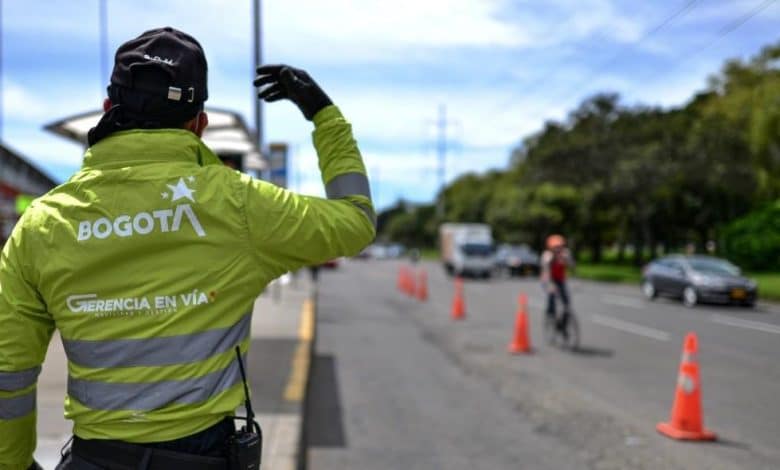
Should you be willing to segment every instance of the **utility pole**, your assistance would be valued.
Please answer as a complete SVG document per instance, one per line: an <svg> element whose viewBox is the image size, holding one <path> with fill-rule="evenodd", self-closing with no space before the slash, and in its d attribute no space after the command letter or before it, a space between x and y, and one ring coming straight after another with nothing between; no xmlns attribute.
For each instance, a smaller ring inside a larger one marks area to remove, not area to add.
<svg viewBox="0 0 780 470"><path fill-rule="evenodd" d="M458 124L454 121L450 120L447 116L446 104L439 104L438 118L436 122L437 134L437 149L438 169L437 167L439 191L443 192L446 184L447 172L447 155L449 147L448 144L448 129L451 124ZM442 196L437 205L437 215L442 218L445 213L445 208L444 199Z"/></svg>
<svg viewBox="0 0 780 470"><path fill-rule="evenodd" d="M446 115L446 105L440 103L439 108L439 115L437 123L437 128L438 132L437 141L438 169L438 173L439 187L443 189L446 182L446 166L447 144L447 129L448 123Z"/></svg>
<svg viewBox="0 0 780 470"><path fill-rule="evenodd" d="M105 87L107 86L110 81L108 67L109 69L108 60L109 53L108 50L108 31L107 0L99 0L99 25L100 43L99 47L100 59L100 78L101 96L103 95Z"/></svg>
<svg viewBox="0 0 780 470"><path fill-rule="evenodd" d="M3 71L2 67L3 61L3 44L2 40L3 34L3 30L2 11L3 7L2 0L0 0L0 142L2 142L3 120L3 113L4 109L3 104Z"/></svg>
<svg viewBox="0 0 780 470"><path fill-rule="evenodd" d="M261 4L261 0L254 0L253 16L254 18L253 24L254 28L254 69L252 70L253 78L256 68L262 64L262 41ZM263 124L262 101L255 96L256 92L253 87L253 92L255 107L255 137L261 154L261 158L264 158L263 151L263 144L264 140L263 129Z"/></svg>

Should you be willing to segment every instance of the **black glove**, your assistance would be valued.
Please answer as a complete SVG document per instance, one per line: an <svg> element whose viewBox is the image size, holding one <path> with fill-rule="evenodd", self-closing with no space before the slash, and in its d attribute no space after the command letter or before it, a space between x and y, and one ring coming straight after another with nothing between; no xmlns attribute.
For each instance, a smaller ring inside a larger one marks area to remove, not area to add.
<svg viewBox="0 0 780 470"><path fill-rule="evenodd" d="M262 87L257 96L267 102L273 102L283 99L288 99L297 105L307 120L311 120L320 110L332 104L331 100L310 76L305 71L285 65L264 65L257 68L257 77L253 82L256 87Z"/></svg>

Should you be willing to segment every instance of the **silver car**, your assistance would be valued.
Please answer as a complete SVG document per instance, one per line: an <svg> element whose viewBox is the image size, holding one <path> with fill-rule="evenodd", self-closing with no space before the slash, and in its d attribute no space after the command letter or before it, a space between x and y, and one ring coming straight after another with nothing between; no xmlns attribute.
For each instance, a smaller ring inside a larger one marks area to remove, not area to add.
<svg viewBox="0 0 780 470"><path fill-rule="evenodd" d="M653 299L660 295L680 298L686 306L691 307L699 303L739 304L750 307L754 306L758 296L756 282L741 275L740 268L725 260L707 256L693 256L671 255L653 261L643 268L641 287L644 294L648 299Z"/></svg>

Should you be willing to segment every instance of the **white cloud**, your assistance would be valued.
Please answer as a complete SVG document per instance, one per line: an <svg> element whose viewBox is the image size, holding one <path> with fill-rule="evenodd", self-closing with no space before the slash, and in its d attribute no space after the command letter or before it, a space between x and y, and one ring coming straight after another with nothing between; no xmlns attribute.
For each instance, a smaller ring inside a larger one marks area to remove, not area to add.
<svg viewBox="0 0 780 470"><path fill-rule="evenodd" d="M642 9L642 5L638 2L632 3L631 11L622 14L617 7L620 3L608 0L556 0L551 2L567 15L562 23L562 28L566 36L578 39L594 35L612 38L619 42L631 42L636 40L640 37L647 26L648 18L642 15L637 15L637 9ZM565 36L562 31L561 36Z"/></svg>
<svg viewBox="0 0 780 470"><path fill-rule="evenodd" d="M39 0L37 1L19 1L3 2L3 20L4 34L31 34L35 37L34 31L38 31L70 41L79 40L93 40L97 45L98 31L98 2L63 2L55 0ZM88 26L94 24L94 29ZM73 19L78 17L78 21Z"/></svg>
<svg viewBox="0 0 780 470"><path fill-rule="evenodd" d="M375 205L381 209L395 202L400 196L419 201L429 200L438 190L438 160L434 152L409 152L390 150L370 150L362 149L365 164L371 183ZM446 181L450 181L465 172L482 172L487 168L504 168L508 162L509 149L468 149L460 150L455 148L450 151L446 162L447 172ZM319 196L324 194L320 173L316 165L317 157L312 147L301 146L292 150L289 187L304 194Z"/></svg>
<svg viewBox="0 0 780 470"><path fill-rule="evenodd" d="M338 0L327 2L316 0L267 2L264 16L267 20L267 29L269 38L285 38L289 40L271 41L284 54L298 54L301 49L314 53L325 52L329 60L338 59L339 52L346 48L349 55L353 54L356 50L374 56L378 53L394 51L406 54L413 53L413 47L430 47L479 45L504 46L521 46L530 44L533 40L525 31L512 24L502 22L496 15L500 2L464 0L399 0L392 2L376 0ZM290 31L291 20L295 22L294 38Z"/></svg>
<svg viewBox="0 0 780 470"><path fill-rule="evenodd" d="M6 119L15 120L22 120L26 121L44 118L48 115L47 108L42 96L14 82L10 82L5 84L3 92L3 114Z"/></svg>
<svg viewBox="0 0 780 470"><path fill-rule="evenodd" d="M631 103L678 105L688 99L722 63L724 51L713 48L707 56L661 75L640 77L626 68L611 68L580 89L572 89L598 66L595 57L607 57L624 46L631 56L635 48L671 58L756 5L756 0L708 3L702 2L660 34L638 46L631 45L648 30L685 3L681 0L662 2L619 2L615 0L552 0L546 3L509 0L401 0L394 2L375 0L265 0L263 14L266 61L285 61L331 75L313 74L345 112L363 148L369 172L379 170L381 184L389 194L401 188L415 194L435 189L434 124L440 103L446 103L449 116L459 124L451 126L449 138L456 143L450 155L451 178L459 171L500 166L518 140L540 129L547 118L562 119L589 90L616 89ZM208 0L170 0L139 3L109 1L110 48L146 29L168 24L193 34L204 46L210 62L210 105L241 111L252 128L253 97L251 87L251 2ZM78 165L81 151L39 130L42 124L99 106L101 90L80 76L58 76L58 83L69 82L65 87L36 88L25 79L25 71L6 69L4 105L6 123L26 126L35 131L18 132L8 125L5 137L20 150L42 163ZM13 51L23 44L30 57L42 57L40 76L57 76L57 61L45 43L18 42L20 36L54 38L78 51L84 75L96 76L98 57L97 2L78 2L78 10L55 1L32 0L28 2L6 2L4 13L9 39L5 46ZM321 194L321 184L310 140L311 126L291 103L266 105L266 141L281 140L296 146L302 169L300 184L305 191ZM416 64L415 76L381 78L382 70L398 70L398 64ZM371 80L337 75L340 66L369 69ZM780 9L773 5L753 21L778 18ZM479 76L513 76L513 80L479 82ZM548 71L550 76L532 90L525 86ZM425 75L435 63L438 74Z"/></svg>
<svg viewBox="0 0 780 470"><path fill-rule="evenodd" d="M20 121L27 122L35 126L42 126L58 119L89 110L99 109L102 102L98 90L90 90L83 87L74 87L67 84L46 89L37 89L23 84L15 80L9 80L5 82L3 98L3 107L4 117L10 121Z"/></svg>
<svg viewBox="0 0 780 470"><path fill-rule="evenodd" d="M688 25L699 24L697 25L712 23L719 26L724 26L747 14L764 3L760 0L727 0L729 1L707 2L699 2L695 7L695 13L687 16L681 19L680 23ZM780 9L776 4L769 6L760 12L760 15L755 18L758 20L773 20L780 19Z"/></svg>
<svg viewBox="0 0 780 470"><path fill-rule="evenodd" d="M81 146L38 129L20 129L13 127L4 130L4 140L10 146L35 163L43 167L54 166L60 167L65 166L72 166L74 169L80 167L84 150Z"/></svg>

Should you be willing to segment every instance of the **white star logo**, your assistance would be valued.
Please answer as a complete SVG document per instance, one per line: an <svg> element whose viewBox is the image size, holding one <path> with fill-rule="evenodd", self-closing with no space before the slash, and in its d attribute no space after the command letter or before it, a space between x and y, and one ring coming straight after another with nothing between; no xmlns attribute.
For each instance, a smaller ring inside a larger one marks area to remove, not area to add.
<svg viewBox="0 0 780 470"><path fill-rule="evenodd" d="M188 188L183 178L180 178L175 186L170 184L166 185L172 190L172 196L171 201L174 202L180 199L184 198L188 199L193 202L195 202L192 194L195 190Z"/></svg>
<svg viewBox="0 0 780 470"><path fill-rule="evenodd" d="M168 199L168 195L169 196L167 192L161 192L161 197L164 199Z"/></svg>
<svg viewBox="0 0 780 470"><path fill-rule="evenodd" d="M194 183L195 179L195 177L191 175L187 179L190 183Z"/></svg>

